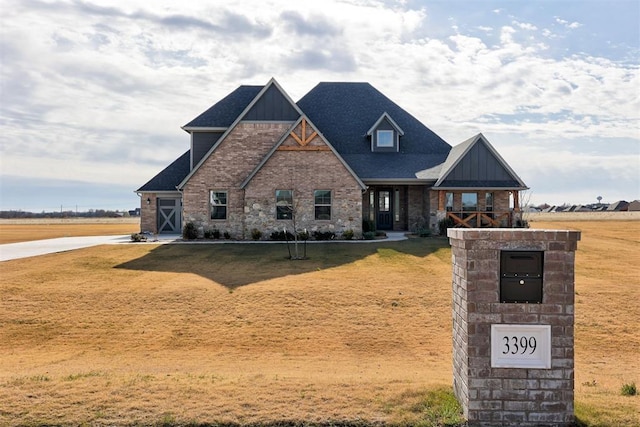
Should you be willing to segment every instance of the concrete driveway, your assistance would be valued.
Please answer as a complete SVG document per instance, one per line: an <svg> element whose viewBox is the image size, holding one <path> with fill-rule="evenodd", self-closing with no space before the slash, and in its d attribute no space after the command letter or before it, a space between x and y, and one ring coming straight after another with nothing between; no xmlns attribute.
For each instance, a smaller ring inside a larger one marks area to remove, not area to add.
<svg viewBox="0 0 640 427"><path fill-rule="evenodd" d="M83 248L105 244L116 244L130 241L130 235L122 236L99 236L77 237L69 237L5 244L0 245L0 261L4 261L41 255L68 251Z"/></svg>
<svg viewBox="0 0 640 427"><path fill-rule="evenodd" d="M105 244L117 244L131 242L131 235L123 235L121 236L100 236L78 237L68 237L24 242L5 244L0 245L0 262L5 261L67 251ZM178 242L184 244L218 244L233 243L256 244L281 244L284 242L276 241L185 241L181 241L181 235L157 235L146 243L162 244ZM348 243L370 243L396 241L406 240L407 238L404 232L387 232L387 239L379 240L319 241L313 241L309 243L320 244L337 242Z"/></svg>

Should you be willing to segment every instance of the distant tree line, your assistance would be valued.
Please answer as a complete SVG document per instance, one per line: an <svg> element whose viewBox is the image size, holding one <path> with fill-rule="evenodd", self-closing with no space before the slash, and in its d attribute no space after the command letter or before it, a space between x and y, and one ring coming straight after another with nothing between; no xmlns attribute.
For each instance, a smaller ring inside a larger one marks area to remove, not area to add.
<svg viewBox="0 0 640 427"><path fill-rule="evenodd" d="M48 212L44 211L38 213L19 210L10 210L0 211L0 219L27 219L31 218L35 219L46 218L112 218L136 216L140 215L139 209L127 211L96 209L90 209L87 211L78 212L74 211L52 211Z"/></svg>

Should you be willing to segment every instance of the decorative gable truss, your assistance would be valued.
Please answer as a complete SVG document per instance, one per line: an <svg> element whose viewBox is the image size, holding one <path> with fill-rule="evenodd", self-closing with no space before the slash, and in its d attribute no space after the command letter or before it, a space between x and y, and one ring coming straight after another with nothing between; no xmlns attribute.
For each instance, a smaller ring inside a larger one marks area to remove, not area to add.
<svg viewBox="0 0 640 427"><path fill-rule="evenodd" d="M380 117L367 132L367 136L369 136L371 140L371 152L399 152L400 150L399 144L400 136L404 136L404 132L400 127L391 117L386 111Z"/></svg>
<svg viewBox="0 0 640 427"><path fill-rule="evenodd" d="M246 229L289 230L294 226L299 230L306 229L310 232L321 230L329 230L339 233L349 229L357 233L361 233L362 192L367 188L334 148L304 115L293 124L276 144L262 159L241 184L240 188L244 193L244 201L245 207L243 216ZM285 216L281 216L282 202L278 197L286 193L286 205L290 212Z"/></svg>
<svg viewBox="0 0 640 427"><path fill-rule="evenodd" d="M307 118L303 116L301 119L291 131L288 135L297 143L297 145L292 143L285 138L277 148L277 150L284 151L331 151L328 145L318 137L318 132L313 126L308 124Z"/></svg>
<svg viewBox="0 0 640 427"><path fill-rule="evenodd" d="M357 183L361 190L366 190L366 186L335 149L313 125L304 114L278 142L241 184L240 188L244 189L269 160L278 152L332 152L344 168ZM311 158L307 161L313 161Z"/></svg>

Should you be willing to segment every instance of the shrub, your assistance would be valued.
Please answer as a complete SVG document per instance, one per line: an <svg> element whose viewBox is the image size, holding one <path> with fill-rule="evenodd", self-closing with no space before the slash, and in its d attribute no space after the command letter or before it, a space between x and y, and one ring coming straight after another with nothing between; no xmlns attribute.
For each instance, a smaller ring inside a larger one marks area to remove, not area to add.
<svg viewBox="0 0 640 427"><path fill-rule="evenodd" d="M198 235L198 231L194 223L190 222L186 223L183 229L183 238L190 240L197 239Z"/></svg>
<svg viewBox="0 0 640 427"><path fill-rule="evenodd" d="M368 220L363 220L362 223L362 228L363 232L375 231L375 225L374 221Z"/></svg>
<svg viewBox="0 0 640 427"><path fill-rule="evenodd" d="M352 240L354 236L354 231L350 229L343 231L342 237L347 240Z"/></svg>
<svg viewBox="0 0 640 427"><path fill-rule="evenodd" d="M304 241L310 240L309 239L310 235L309 234L306 230L305 231L299 232L298 235L298 239Z"/></svg>
<svg viewBox="0 0 640 427"><path fill-rule="evenodd" d="M417 233L419 237L429 237L431 234L431 232L429 228L424 227L417 229Z"/></svg>
<svg viewBox="0 0 640 427"><path fill-rule="evenodd" d="M260 240L262 236L262 232L259 230L255 228L253 230L252 228L251 235L253 240Z"/></svg>
<svg viewBox="0 0 640 427"><path fill-rule="evenodd" d="M373 231L366 231L368 232L364 232L363 235L364 240L374 240L376 236L376 233Z"/></svg>
<svg viewBox="0 0 640 427"><path fill-rule="evenodd" d="M291 233L287 231L286 234L284 230L280 231L275 231L271 233L270 238L272 240L277 241L281 241L290 240L288 241L294 240L294 235Z"/></svg>
<svg viewBox="0 0 640 427"><path fill-rule="evenodd" d="M231 236L229 232L225 231L223 234L224 238L228 240L232 237Z"/></svg>
<svg viewBox="0 0 640 427"><path fill-rule="evenodd" d="M454 221L450 218L447 218L443 219L438 222L439 234L445 237L447 233L447 229L450 228L454 227Z"/></svg>
<svg viewBox="0 0 640 427"><path fill-rule="evenodd" d="M331 240L335 238L335 233L330 231L322 232L324 231L314 231L313 234L315 240Z"/></svg>
<svg viewBox="0 0 640 427"><path fill-rule="evenodd" d="M621 389L621 394L624 396L634 396L637 394L637 390L635 382L631 382L633 383L624 383Z"/></svg>
<svg viewBox="0 0 640 427"><path fill-rule="evenodd" d="M219 239L220 237L220 231L216 229L210 229L204 231L204 238L209 239Z"/></svg>
<svg viewBox="0 0 640 427"><path fill-rule="evenodd" d="M139 233L134 233L132 234L131 235L131 241L134 242L143 242L147 241L147 237L143 234Z"/></svg>

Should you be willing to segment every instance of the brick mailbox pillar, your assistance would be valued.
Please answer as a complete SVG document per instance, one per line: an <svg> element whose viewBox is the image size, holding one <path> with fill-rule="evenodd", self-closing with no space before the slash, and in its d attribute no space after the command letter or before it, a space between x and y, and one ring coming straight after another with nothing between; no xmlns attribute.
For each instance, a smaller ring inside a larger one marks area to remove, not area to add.
<svg viewBox="0 0 640 427"><path fill-rule="evenodd" d="M574 421L574 277L575 252L581 234L577 231L514 229L448 229L452 249L453 287L453 352L454 392L461 404L470 426L505 426L571 425Z"/></svg>

